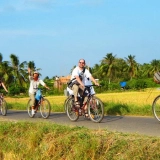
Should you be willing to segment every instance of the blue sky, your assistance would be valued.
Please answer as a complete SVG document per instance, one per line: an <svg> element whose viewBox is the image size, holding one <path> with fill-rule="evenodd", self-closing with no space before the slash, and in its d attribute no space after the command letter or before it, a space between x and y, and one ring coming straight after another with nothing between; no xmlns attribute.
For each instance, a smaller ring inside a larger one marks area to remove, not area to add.
<svg viewBox="0 0 160 160"><path fill-rule="evenodd" d="M77 64L77 63L80 58L84 58L89 66L93 67L96 63L99 64L101 60L105 57L107 53L112 53L118 58L124 58L130 55L135 55L137 62L142 64L145 63L149 63L154 59L160 59L160 11L159 7L160 5L160 0L0 0L0 51L3 56L3 60L10 60L9 56L12 52L19 57L20 62L27 61L34 61L37 68L41 68L42 77L50 76L50 78L56 75L60 76L69 74L72 67Z"/></svg>

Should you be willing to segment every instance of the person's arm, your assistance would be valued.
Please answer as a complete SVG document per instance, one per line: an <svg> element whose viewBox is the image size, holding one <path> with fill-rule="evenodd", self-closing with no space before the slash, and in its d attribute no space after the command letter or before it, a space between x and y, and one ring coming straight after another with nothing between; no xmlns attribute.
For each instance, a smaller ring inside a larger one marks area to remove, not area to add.
<svg viewBox="0 0 160 160"><path fill-rule="evenodd" d="M91 74L90 78L92 82L94 82L95 85L99 86L99 83L94 79L92 75Z"/></svg>
<svg viewBox="0 0 160 160"><path fill-rule="evenodd" d="M29 76L31 76L31 69L29 67L28 70Z"/></svg>
<svg viewBox="0 0 160 160"><path fill-rule="evenodd" d="M40 79L39 81L41 85L45 87L46 89L50 90L50 88L45 84L43 80Z"/></svg>
<svg viewBox="0 0 160 160"><path fill-rule="evenodd" d="M99 86L99 83L97 82L89 71L89 70L86 69L85 73L86 75L84 76L88 77L89 77L89 78L95 85Z"/></svg>
<svg viewBox="0 0 160 160"><path fill-rule="evenodd" d="M4 84L2 82L2 85L6 92L8 92L8 91Z"/></svg>
<svg viewBox="0 0 160 160"><path fill-rule="evenodd" d="M29 67L28 69L29 79L31 82L32 78L31 73L31 69Z"/></svg>
<svg viewBox="0 0 160 160"><path fill-rule="evenodd" d="M76 79L79 84L84 87L84 85L80 78L78 77L80 76L75 76Z"/></svg>
<svg viewBox="0 0 160 160"><path fill-rule="evenodd" d="M44 87L49 90L51 89L45 84Z"/></svg>

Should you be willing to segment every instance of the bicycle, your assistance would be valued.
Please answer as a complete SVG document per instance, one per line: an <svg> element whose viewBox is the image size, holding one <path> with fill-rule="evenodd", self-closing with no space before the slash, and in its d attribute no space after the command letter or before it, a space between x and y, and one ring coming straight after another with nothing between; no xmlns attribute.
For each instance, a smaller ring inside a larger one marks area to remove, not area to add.
<svg viewBox="0 0 160 160"><path fill-rule="evenodd" d="M65 100L63 106L64 106L64 110L66 113L67 109L67 104L69 100L73 95L69 95Z"/></svg>
<svg viewBox="0 0 160 160"><path fill-rule="evenodd" d="M160 121L160 95L158 95L154 100L152 104L152 111L154 115L155 118L159 121Z"/></svg>
<svg viewBox="0 0 160 160"><path fill-rule="evenodd" d="M41 94L40 99L35 101L35 108L33 108L37 111L36 112L39 110L41 114L41 116L45 119L46 119L50 116L51 108L50 101L49 103L48 99L44 98L46 96L42 95L41 91L43 90L39 89L37 91L39 90L40 94ZM32 114L32 109L31 100L30 98L27 104L27 109L29 117L33 118L35 115L36 114Z"/></svg>
<svg viewBox="0 0 160 160"><path fill-rule="evenodd" d="M72 96L67 100L66 105L66 109L67 115L71 121L77 121L80 115L81 116L85 116L86 118L85 107L87 104L87 112L88 116L93 122L100 123L102 120L104 116L104 106L102 101L97 97L93 95L91 95L91 87L96 85L88 85L84 87L86 88L85 89L82 96L80 97L79 98L80 104L80 108L77 108L75 105L74 101L74 97ZM85 97L85 96L87 96L87 100L83 105L83 101ZM87 90L87 95L85 95Z"/></svg>
<svg viewBox="0 0 160 160"><path fill-rule="evenodd" d="M1 93L0 96L0 106L1 114L4 116L6 116L7 112L7 102L5 101L3 93Z"/></svg>

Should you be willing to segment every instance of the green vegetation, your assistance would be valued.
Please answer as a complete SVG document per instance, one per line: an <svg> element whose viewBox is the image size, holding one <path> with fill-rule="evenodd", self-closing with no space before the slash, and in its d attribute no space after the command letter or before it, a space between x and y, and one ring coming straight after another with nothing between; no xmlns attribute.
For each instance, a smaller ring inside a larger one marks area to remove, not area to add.
<svg viewBox="0 0 160 160"><path fill-rule="evenodd" d="M140 107L136 105L131 104L129 105L130 104L125 104L119 103L107 102L109 103L104 103L105 116L106 115L129 115L146 116L153 116L151 105L145 105ZM26 104L24 104L17 102L13 102L15 103L8 103L8 109L21 110L26 110ZM64 108L63 104L59 105L55 104L52 104L51 107L51 111L54 112L64 112Z"/></svg>
<svg viewBox="0 0 160 160"><path fill-rule="evenodd" d="M81 160L98 159L103 159L107 160L116 159L160 159L160 147L159 149L160 142L159 138L130 134L115 133L104 130L97 130L93 131L82 127L68 127L60 125L41 122L37 123L21 122L0 122L0 159L15 160L25 159L32 160L44 160L55 159L63 160L61 159L69 160L73 160L77 159Z"/></svg>
<svg viewBox="0 0 160 160"><path fill-rule="evenodd" d="M99 64L95 64L93 67L87 66L94 77L99 80L100 84L104 87L95 89L97 93L111 91L119 91L123 88L129 90L139 90L158 86L153 81L153 77L154 73L160 70L160 60L153 59L150 63L139 64L135 59L137 58L133 55L128 55L128 57L123 58L119 58L111 53L107 53L105 57L103 57ZM9 96L13 96L22 94L26 96L28 95L28 89L29 85L28 76L28 67L30 67L32 72L35 70L41 71L41 69L36 67L34 61L28 61L20 62L18 57L14 54L10 54L10 61L3 61L3 56L0 52L0 76L3 80L9 91ZM45 83L51 88L51 92L44 89L44 93L47 95L62 95L65 88L67 87L65 83L61 89L54 88L54 80L56 75L53 75L52 79L47 76L44 79ZM124 82L124 80L128 84L124 87L120 86L120 82ZM63 76L62 74L57 76Z"/></svg>

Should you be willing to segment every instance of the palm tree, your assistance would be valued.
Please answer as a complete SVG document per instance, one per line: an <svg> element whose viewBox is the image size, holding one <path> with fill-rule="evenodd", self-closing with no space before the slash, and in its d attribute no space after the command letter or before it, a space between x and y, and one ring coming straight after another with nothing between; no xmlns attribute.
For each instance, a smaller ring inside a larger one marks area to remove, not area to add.
<svg viewBox="0 0 160 160"><path fill-rule="evenodd" d="M18 58L15 54L11 54L10 56L11 62L11 66L13 70L13 74L15 82L15 85L20 85L18 86L25 87L26 85L26 81L27 83L26 78L26 74L27 62L25 61L21 63L20 63Z"/></svg>
<svg viewBox="0 0 160 160"><path fill-rule="evenodd" d="M114 56L113 57L112 53L107 53L105 57L103 58L102 63L101 69L102 75L106 75L109 79L109 85L114 71L114 66L115 68L114 64L116 55Z"/></svg>
<svg viewBox="0 0 160 160"><path fill-rule="evenodd" d="M2 63L3 57L1 52L0 55L0 63Z"/></svg>
<svg viewBox="0 0 160 160"><path fill-rule="evenodd" d="M129 77L127 73L127 64L125 60L121 58L116 58L115 61L115 72L114 79L118 81L125 81L129 79Z"/></svg>
<svg viewBox="0 0 160 160"><path fill-rule="evenodd" d="M150 73L153 74L156 72L160 71L160 60L157 60L155 59L151 61L151 66Z"/></svg>
<svg viewBox="0 0 160 160"><path fill-rule="evenodd" d="M12 69L10 66L10 63L7 61L3 61L3 56L0 52L0 77L5 81L5 85L8 86L9 86L10 82L11 84L13 80Z"/></svg>
<svg viewBox="0 0 160 160"><path fill-rule="evenodd" d="M130 76L130 80L131 79L136 76L138 68L137 67L137 62L135 60L135 56L134 55L132 56L133 55L128 55L128 58L125 58L128 65L128 72Z"/></svg>
<svg viewBox="0 0 160 160"><path fill-rule="evenodd" d="M94 78L98 78L98 80L101 76L102 78L100 71L100 65L96 64L95 64L91 70L92 72L92 74Z"/></svg>

